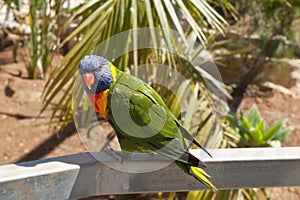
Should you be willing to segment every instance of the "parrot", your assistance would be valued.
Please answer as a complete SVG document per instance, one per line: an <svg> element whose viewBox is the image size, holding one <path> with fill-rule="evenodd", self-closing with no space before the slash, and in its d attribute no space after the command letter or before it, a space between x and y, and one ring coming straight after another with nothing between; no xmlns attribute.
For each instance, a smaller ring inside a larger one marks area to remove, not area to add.
<svg viewBox="0 0 300 200"><path fill-rule="evenodd" d="M97 55L87 55L80 60L78 67L78 71L83 83L84 89L96 113L101 115L111 125L117 136L122 151L131 152L151 152L157 153L172 160L186 173L194 177L203 184L215 192L217 189L209 180L210 176L204 170L207 166L199 159L190 153L186 144L185 139L196 145L207 153L211 157L207 150L203 147L191 135L179 122L169 109L159 94L149 85L140 79L134 76L120 70L104 57Z"/></svg>

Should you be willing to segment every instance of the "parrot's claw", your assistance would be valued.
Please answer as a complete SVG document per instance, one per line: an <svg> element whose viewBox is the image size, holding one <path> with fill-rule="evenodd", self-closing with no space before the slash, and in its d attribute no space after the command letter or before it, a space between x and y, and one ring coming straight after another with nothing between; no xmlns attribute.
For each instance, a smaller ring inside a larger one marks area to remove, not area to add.
<svg viewBox="0 0 300 200"><path fill-rule="evenodd" d="M113 158L117 160L121 163L123 163L123 157L121 152L113 150L111 147L106 146L102 151L113 157Z"/></svg>

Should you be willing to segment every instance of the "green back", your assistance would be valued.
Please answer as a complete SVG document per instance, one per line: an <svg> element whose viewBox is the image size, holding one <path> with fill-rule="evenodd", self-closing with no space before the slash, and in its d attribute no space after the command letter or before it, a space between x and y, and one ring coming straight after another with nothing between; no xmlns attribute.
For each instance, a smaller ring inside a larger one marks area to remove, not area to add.
<svg viewBox="0 0 300 200"><path fill-rule="evenodd" d="M177 159L186 151L186 147L176 119L164 102L154 89L139 79L135 77L120 71L117 71L117 82L110 88L110 92L108 98L108 118L116 131L125 137L119 138L119 141L122 149L126 151L154 151L159 153L172 159Z"/></svg>

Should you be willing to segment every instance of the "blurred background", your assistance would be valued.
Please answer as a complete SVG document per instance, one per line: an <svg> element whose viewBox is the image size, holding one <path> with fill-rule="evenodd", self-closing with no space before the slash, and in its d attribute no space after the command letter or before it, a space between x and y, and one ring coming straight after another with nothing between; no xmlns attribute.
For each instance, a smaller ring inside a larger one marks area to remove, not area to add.
<svg viewBox="0 0 300 200"><path fill-rule="evenodd" d="M72 90L80 59L91 52L100 43L119 33L133 29L145 27L162 28L161 32L150 32L149 38L152 46L164 45L167 49L175 46L178 51L184 51L187 47L192 47L193 51L190 58L186 60L175 54L159 49L141 49L131 51L119 57L113 57L112 62L122 70L138 75L140 70L138 66L157 63L172 67L180 72L187 80L173 93L164 87L154 84L157 79L166 78L164 74L158 74L156 70L149 70L149 77L146 81L154 87L164 99L172 111L192 134L208 148L269 147L292 146L300 146L300 0L256 0L250 1L212 0L134 0L130 1L110 0L75 1L67 0L0 0L0 82L0 113L1 123L0 132L2 140L0 145L1 165L83 152L88 151L79 138L73 121L72 98ZM212 199L300 199L300 187L284 187L279 188L233 190L221 191L216 195L206 191L198 191L181 193L153 194L93 197L96 199ZM203 76L202 68L209 68L204 64L200 67L190 64L200 58L205 60L204 51L208 51L221 74L222 81L210 76ZM109 44L116 48L128 49L137 45L139 36L134 30L131 35L120 44ZM111 137L111 129L107 123L101 122L101 128L111 142L112 147L117 146L116 138ZM101 50L105 56L114 50L108 48ZM211 91L208 86L208 82L218 89ZM179 34L175 37L169 29L175 30ZM184 102L186 106L181 109L178 102ZM192 86L194 91L186 90ZM222 105L221 112L218 105Z"/></svg>

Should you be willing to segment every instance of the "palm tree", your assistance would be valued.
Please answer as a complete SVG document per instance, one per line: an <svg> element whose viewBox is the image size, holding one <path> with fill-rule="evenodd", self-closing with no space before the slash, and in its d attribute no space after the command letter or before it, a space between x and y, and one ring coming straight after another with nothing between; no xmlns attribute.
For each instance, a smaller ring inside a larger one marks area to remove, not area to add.
<svg viewBox="0 0 300 200"><path fill-rule="evenodd" d="M44 111L51 103L55 103L54 109L52 117L59 115L58 120L63 119L63 123L68 123L72 118L71 99L72 101L72 88L75 81L74 77L76 73L78 64L81 58L95 50L96 46L119 33L130 30L132 31L120 43L116 44L110 40L108 47L101 50L101 55L107 55L115 50L109 47L124 49L128 52L131 46L135 50L120 56L110 55L114 64L122 70L133 69L137 75L138 71L137 65L151 63L159 63L170 66L178 71L190 80L190 84L196 86L197 91L193 91L199 101L201 97L202 106L211 108L202 118L201 122L197 121L193 126L199 133L199 123L207 122L215 110L213 109L212 100L205 82L199 70L185 60L174 54L170 49L176 47L176 51L184 46L186 47L197 43L201 44L194 48L193 59L196 59L203 49L211 44L216 35L224 32L224 26L227 24L223 17L216 12L212 6L216 6L224 9L224 11L234 14L233 9L227 0L209 2L202 0L191 0L187 1L179 0L166 0L162 1L156 0L147 0L141 1L135 0L129 1L109 0L107 1L101 0L89 1L73 9L69 13L69 17L61 29L67 29L70 25L75 23L76 27L60 44L61 48L67 42L72 40L76 41L74 47L65 55L60 64L51 74L44 91L44 105L42 111ZM160 28L160 32L153 28L148 29L149 35L153 49L138 49L134 48L141 40L139 39L140 31L136 31L142 27L153 27ZM161 88L157 88L168 104L179 117L178 108L174 102L174 96L170 96L168 92ZM212 77L206 77L211 78L211 82L221 87L220 83ZM171 51L166 52L157 46L163 46ZM197 112L191 112L191 115L197 115ZM211 102L209 104L205 103L204 99ZM184 91L186 90L183 86L179 88ZM184 117L191 120L191 117ZM194 44L189 43L194 40ZM176 31L176 35L172 34Z"/></svg>

